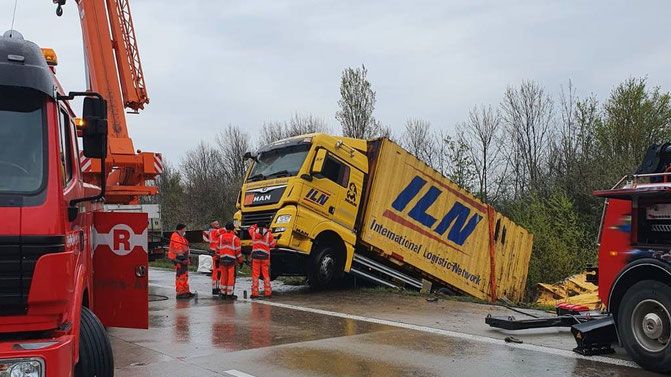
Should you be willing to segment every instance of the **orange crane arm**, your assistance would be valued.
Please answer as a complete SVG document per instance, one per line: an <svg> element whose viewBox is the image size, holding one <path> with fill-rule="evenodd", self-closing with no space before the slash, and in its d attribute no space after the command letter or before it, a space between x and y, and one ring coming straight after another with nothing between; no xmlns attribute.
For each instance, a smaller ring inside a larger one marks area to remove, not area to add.
<svg viewBox="0 0 671 377"><path fill-rule="evenodd" d="M149 103L146 90L143 72L138 50L132 18L128 0L108 0L107 4L110 17L110 23L116 56L117 62L124 62L118 64L121 88L125 106L136 111L144 108L144 105ZM124 46L118 45L121 40Z"/></svg>
<svg viewBox="0 0 671 377"><path fill-rule="evenodd" d="M128 0L76 0L78 6L84 44L88 84L90 90L100 93L108 100L108 156L105 161L107 171L106 202L118 204L133 204L139 202L139 197L145 195L153 195L157 193L156 187L146 185L147 181L153 180L162 170L161 156L157 153L135 151L132 140L128 134L125 111L129 109L136 113L149 103ZM92 183L99 183L100 161L95 160L85 166L90 166L85 172L85 178ZM57 0L60 6L65 1Z"/></svg>

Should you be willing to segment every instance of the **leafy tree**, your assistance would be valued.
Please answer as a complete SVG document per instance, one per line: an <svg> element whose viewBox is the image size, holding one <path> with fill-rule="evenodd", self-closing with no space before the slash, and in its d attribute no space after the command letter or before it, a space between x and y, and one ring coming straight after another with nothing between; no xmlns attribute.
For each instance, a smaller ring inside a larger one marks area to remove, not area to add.
<svg viewBox="0 0 671 377"><path fill-rule="evenodd" d="M376 100L376 93L371 88L371 84L366 78L368 70L362 64L361 68L347 68L343 71L340 90L341 98L337 101L340 108L336 113L335 118L342 124L342 132L344 136L363 139L368 139L376 137L382 134L387 133L377 120L373 116Z"/></svg>
<svg viewBox="0 0 671 377"><path fill-rule="evenodd" d="M650 89L646 88L646 78L636 79L630 78L619 85L612 92L604 107L604 121L598 124L596 128L596 137L602 149L604 161L608 161L610 173L608 180L614 182L627 173L633 173L639 165L650 144L671 141L671 112L670 97L668 93L661 93L658 87Z"/></svg>
<svg viewBox="0 0 671 377"><path fill-rule="evenodd" d="M511 219L528 230L534 235L533 246L528 273L526 291L527 298L532 298L536 291L537 284L541 282L555 282L583 270L587 264L595 261L596 254L592 239L586 231L579 217L574 208L572 199L563 192L553 192L549 197L545 198L535 195L523 200L516 201L510 210Z"/></svg>

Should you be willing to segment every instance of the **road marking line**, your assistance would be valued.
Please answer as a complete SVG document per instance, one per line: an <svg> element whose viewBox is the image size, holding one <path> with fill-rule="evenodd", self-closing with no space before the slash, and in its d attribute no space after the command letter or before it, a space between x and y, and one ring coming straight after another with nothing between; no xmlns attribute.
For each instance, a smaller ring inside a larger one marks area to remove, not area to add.
<svg viewBox="0 0 671 377"><path fill-rule="evenodd" d="M242 299L241 302L248 302L278 307L312 313L360 321L403 328L434 334L447 336L465 340L504 346L571 358L599 362L613 365L641 369L638 365L632 361L605 357L601 356L586 356L578 354L574 352L543 346L523 343L524 344L507 343L503 340L484 336L463 333L424 326L369 317L329 311L280 303L276 302Z"/></svg>
<svg viewBox="0 0 671 377"><path fill-rule="evenodd" d="M238 377L256 377L249 374L235 370L228 370L223 373L225 373Z"/></svg>

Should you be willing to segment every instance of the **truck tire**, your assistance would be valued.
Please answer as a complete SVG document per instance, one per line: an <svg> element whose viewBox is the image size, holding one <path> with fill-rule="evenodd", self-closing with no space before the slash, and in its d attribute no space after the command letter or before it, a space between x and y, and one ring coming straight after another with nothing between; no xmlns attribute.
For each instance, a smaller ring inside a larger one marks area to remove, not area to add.
<svg viewBox="0 0 671 377"><path fill-rule="evenodd" d="M75 367L75 377L113 377L114 373L113 354L111 346L104 327L97 317L87 307L82 307L80 323L79 350L79 361Z"/></svg>
<svg viewBox="0 0 671 377"><path fill-rule="evenodd" d="M310 259L308 275L308 283L312 288L319 289L326 288L336 279L338 271L337 270L339 265L336 252L334 249L328 246L322 246L318 245L313 255Z"/></svg>
<svg viewBox="0 0 671 377"><path fill-rule="evenodd" d="M624 347L633 360L647 370L664 373L671 372L671 286L655 280L645 280L632 285L623 296L618 312L617 323L618 330Z"/></svg>

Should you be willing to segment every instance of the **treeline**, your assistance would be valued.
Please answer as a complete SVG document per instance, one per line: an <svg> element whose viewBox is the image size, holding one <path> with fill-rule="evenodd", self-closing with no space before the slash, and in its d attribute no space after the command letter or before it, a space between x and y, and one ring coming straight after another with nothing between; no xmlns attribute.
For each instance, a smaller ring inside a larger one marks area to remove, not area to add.
<svg viewBox="0 0 671 377"><path fill-rule="evenodd" d="M594 96L579 97L575 87L570 81L554 95L535 81L526 81L506 89L500 102L474 106L465 120L457 125L434 125L418 116L408 118L401 133L395 135L375 118L375 92L366 77L368 71L363 67L343 70L336 120L340 123L341 135L361 138L390 137L440 172L531 231L535 236L526 292L530 298L538 281L554 282L579 271L589 263L596 263L596 239L603 201L591 195L594 190L608 188L626 174L635 172L649 144L671 141L671 108L669 94L647 84L647 79L628 79L616 86L607 98L599 99ZM201 228L212 219L231 219L246 166L241 157L246 151L282 138L313 132L334 132L324 120L311 114L295 113L288 121L266 123L256 140L236 126L229 126L218 133L213 143L202 142L187 152L178 165L168 164L157 182L160 191L155 200L161 204L164 227L169 228L179 221Z"/></svg>

